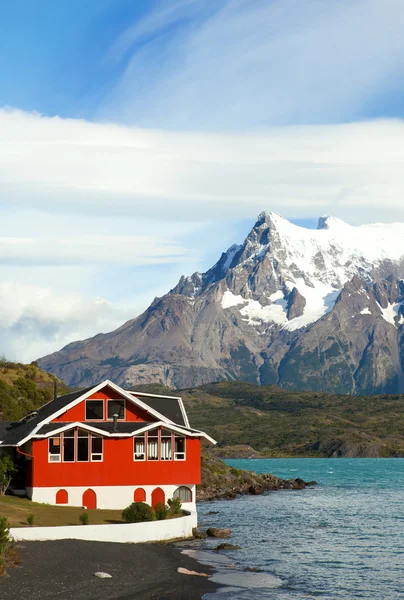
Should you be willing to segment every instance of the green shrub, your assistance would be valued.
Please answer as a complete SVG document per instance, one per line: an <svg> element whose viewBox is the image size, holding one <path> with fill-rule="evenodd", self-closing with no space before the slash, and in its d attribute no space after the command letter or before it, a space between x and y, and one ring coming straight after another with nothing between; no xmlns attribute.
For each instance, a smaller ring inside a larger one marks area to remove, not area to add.
<svg viewBox="0 0 404 600"><path fill-rule="evenodd" d="M83 512L79 517L80 521L82 525L88 525L89 521L89 516L87 512Z"/></svg>
<svg viewBox="0 0 404 600"><path fill-rule="evenodd" d="M133 523L151 521L156 520L156 515L152 508L148 504L141 502L134 502L122 511L122 519L129 523Z"/></svg>
<svg viewBox="0 0 404 600"><path fill-rule="evenodd" d="M8 521L6 517L0 517L0 557L5 556L6 553L11 542L10 532L8 524Z"/></svg>
<svg viewBox="0 0 404 600"><path fill-rule="evenodd" d="M13 476L17 471L16 465L10 457L6 455L0 457L0 495L5 495L6 492Z"/></svg>
<svg viewBox="0 0 404 600"><path fill-rule="evenodd" d="M0 576L6 576L6 568L14 566L19 563L19 554L15 547L11 538L7 518L1 516L0 521Z"/></svg>
<svg viewBox="0 0 404 600"><path fill-rule="evenodd" d="M167 503L169 508L168 511L170 515L175 515L180 513L182 505L181 501L179 497L174 497L176 498L168 499Z"/></svg>
<svg viewBox="0 0 404 600"><path fill-rule="evenodd" d="M161 502L159 502L154 506L154 510L156 517L157 520L163 520L167 518L168 513L168 509L166 505Z"/></svg>
<svg viewBox="0 0 404 600"><path fill-rule="evenodd" d="M32 514L28 516L27 519L28 524L31 526L33 525L35 516Z"/></svg>

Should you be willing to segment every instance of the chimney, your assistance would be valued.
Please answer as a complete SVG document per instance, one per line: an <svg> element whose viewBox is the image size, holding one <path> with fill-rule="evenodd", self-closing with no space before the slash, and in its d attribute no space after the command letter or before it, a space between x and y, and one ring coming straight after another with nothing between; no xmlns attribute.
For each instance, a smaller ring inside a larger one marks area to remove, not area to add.
<svg viewBox="0 0 404 600"><path fill-rule="evenodd" d="M58 381L54 380L54 392L53 396L54 396L53 398L54 402L57 398L57 382Z"/></svg>
<svg viewBox="0 0 404 600"><path fill-rule="evenodd" d="M113 417L113 432L117 432L118 428L117 427L118 414L114 414Z"/></svg>

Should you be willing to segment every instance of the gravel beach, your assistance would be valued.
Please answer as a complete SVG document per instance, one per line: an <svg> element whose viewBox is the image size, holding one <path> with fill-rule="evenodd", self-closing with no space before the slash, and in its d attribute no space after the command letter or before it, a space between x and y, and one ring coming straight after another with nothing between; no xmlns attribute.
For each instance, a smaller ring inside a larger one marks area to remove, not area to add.
<svg viewBox="0 0 404 600"><path fill-rule="evenodd" d="M21 565L8 571L8 577L0 578L0 599L5 600L68 600L199 600L206 593L214 591L218 586L204 577L190 576L177 573L177 568L182 567L199 572L212 573L209 568L184 555L177 549L169 545L159 544L128 544L65 540L42 542L23 542L18 544L21 555ZM109 579L99 579L93 573L102 571L113 576Z"/></svg>

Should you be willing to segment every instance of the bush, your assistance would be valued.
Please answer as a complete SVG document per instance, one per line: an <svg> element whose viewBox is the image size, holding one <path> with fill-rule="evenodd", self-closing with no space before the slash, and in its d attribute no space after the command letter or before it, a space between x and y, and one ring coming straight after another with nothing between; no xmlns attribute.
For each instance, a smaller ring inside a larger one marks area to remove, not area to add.
<svg viewBox="0 0 404 600"><path fill-rule="evenodd" d="M0 520L0 576L6 575L6 568L14 566L20 562L20 558L19 553L15 546L15 545L10 536L10 532L8 523L7 518L3 517Z"/></svg>
<svg viewBox="0 0 404 600"><path fill-rule="evenodd" d="M175 515L180 513L182 505L181 501L179 497L175 497L175 498L170 499L169 498L167 502L169 507L168 511L170 515Z"/></svg>
<svg viewBox="0 0 404 600"><path fill-rule="evenodd" d="M144 522L156 520L156 515L152 508L148 504L141 502L134 502L122 511L122 519L127 522L130 523Z"/></svg>
<svg viewBox="0 0 404 600"><path fill-rule="evenodd" d="M80 521L82 525L88 525L89 521L89 516L87 512L83 512L79 517Z"/></svg>
<svg viewBox="0 0 404 600"><path fill-rule="evenodd" d="M28 516L27 519L28 524L31 526L33 525L35 516L32 514Z"/></svg>
<svg viewBox="0 0 404 600"><path fill-rule="evenodd" d="M5 455L0 457L0 495L5 495L6 492L13 476L17 471L17 469L13 461L9 456Z"/></svg>
<svg viewBox="0 0 404 600"><path fill-rule="evenodd" d="M166 505L161 502L160 502L155 505L154 510L156 517L157 520L163 520L167 518L168 513L168 509Z"/></svg>

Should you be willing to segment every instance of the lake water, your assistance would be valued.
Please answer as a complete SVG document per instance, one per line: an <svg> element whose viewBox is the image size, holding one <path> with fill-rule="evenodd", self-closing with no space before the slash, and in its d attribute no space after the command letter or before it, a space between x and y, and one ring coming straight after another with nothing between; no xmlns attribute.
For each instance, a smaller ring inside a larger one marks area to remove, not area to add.
<svg viewBox="0 0 404 600"><path fill-rule="evenodd" d="M199 505L200 526L232 527L231 543L241 545L241 550L220 554L216 567L218 571L217 580L228 587L216 594L206 596L207 600L250 600L271 599L276 600L341 599L391 600L404 599L404 459L260 459L225 461L233 466L262 473L269 472L286 479L293 477L319 481L317 487L300 491L286 490L259 496L245 496L233 501L213 501ZM208 540L203 543L205 549L213 549L221 540ZM249 572L244 569L253 567L261 572ZM211 554L202 559L212 563ZM218 513L208 515L209 510Z"/></svg>

